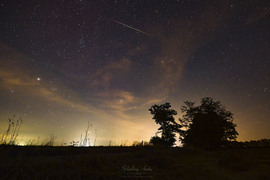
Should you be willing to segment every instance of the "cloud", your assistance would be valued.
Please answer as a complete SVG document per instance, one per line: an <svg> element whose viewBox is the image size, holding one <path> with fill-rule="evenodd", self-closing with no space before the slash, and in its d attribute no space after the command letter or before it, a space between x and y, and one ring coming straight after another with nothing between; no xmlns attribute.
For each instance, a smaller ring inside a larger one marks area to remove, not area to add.
<svg viewBox="0 0 270 180"><path fill-rule="evenodd" d="M97 110L96 110L92 107L87 104L80 102L76 102L69 100L67 99L69 98L64 98L48 89L42 88L44 89L39 89L40 93L39 96L40 96L48 101L51 101L58 104L58 105L67 107L75 109L80 111L87 112L97 112Z"/></svg>
<svg viewBox="0 0 270 180"><path fill-rule="evenodd" d="M115 121L132 121L140 119L146 115L148 115L148 110L150 106L156 103L162 103L165 101L166 97L154 98L150 96L149 97L145 97L137 96L133 93L128 91L120 90L104 90L104 91L97 93L95 97L90 101L94 101L97 105L97 108L104 113L103 114L103 115L111 118L114 117Z"/></svg>
<svg viewBox="0 0 270 180"><path fill-rule="evenodd" d="M0 57L0 78L2 82L2 86L34 86L38 85L38 82L37 82L34 74L32 69L34 68L32 64L30 63L31 59L19 53L13 49L9 47L0 41L1 56Z"/></svg>
<svg viewBox="0 0 270 180"><path fill-rule="evenodd" d="M59 82L56 84L50 82L50 80L42 76L40 81L36 80L37 76L33 67L31 59L6 46L6 50L3 51L5 55L1 57L1 64L0 73L2 81L1 88L8 92L10 87L15 88L14 98L23 103L28 102L27 98L35 98L35 102L37 102L40 107L44 108L48 102L53 102L52 106L60 108L67 108L73 111L91 113L104 118L113 118L115 122L119 122L126 121L126 124L130 124L127 121L131 121L141 116L140 111L147 111L148 106L152 103L159 102L165 98L161 99L149 97L148 98L137 96L133 92L121 89L107 89L96 92L90 97L83 99L74 91L65 87ZM121 76L128 73L132 64L130 60L126 58L108 64L102 68L97 70L91 78L94 85L99 86L103 86L117 76L117 72ZM10 56L8 63L2 59L10 54L16 54L14 57ZM20 61L23 57L24 61ZM46 75L50 77L50 74ZM108 76L108 79L104 78Z"/></svg>
<svg viewBox="0 0 270 180"><path fill-rule="evenodd" d="M50 83L45 77L38 81L34 71L31 59L25 56L1 43L0 45L3 54L0 58L0 73L1 83L0 87L6 91L14 90L14 97L17 99L21 99L22 102L28 102L27 97L34 97L38 100L41 105L46 104L45 101L49 101L53 102L58 105L65 107L71 108L79 111L86 112L97 112L97 110L91 105L81 101L72 90L67 89L59 84L55 85ZM15 56L10 56L11 53Z"/></svg>
<svg viewBox="0 0 270 180"><path fill-rule="evenodd" d="M11 71L13 71L18 72L18 70L12 69L9 71L7 71L1 68L0 71L0 77L3 84L3 85L8 86L37 86L38 84L37 79L36 81L33 77L31 78L28 76L22 73L21 74L19 77L18 74L13 74L15 73Z"/></svg>
<svg viewBox="0 0 270 180"><path fill-rule="evenodd" d="M132 109L136 109L138 105L139 99L133 95L133 93L127 91L119 90L108 90L106 91L100 92L96 94L96 97L94 101L98 104L99 108L99 109L103 109L106 112L115 116L120 117L127 120L127 119L131 119L132 116L128 115L130 114L125 112Z"/></svg>
<svg viewBox="0 0 270 180"><path fill-rule="evenodd" d="M156 94L156 98L160 94L163 96L169 96L171 92L176 91L181 83L181 78L187 63L197 49L216 38L217 31L222 33L222 29L230 22L230 16L231 11L230 6L230 0L225 2L219 2L203 3L200 9L190 17L182 17L178 19L173 18L161 23L156 23L157 25L148 26L148 31L154 34L155 41L158 45L158 49L157 52L152 59L152 63L154 67L153 74L158 74L159 79L155 82L154 86L151 86L148 91L152 94ZM215 13L218 12L224 16L219 16Z"/></svg>
<svg viewBox="0 0 270 180"><path fill-rule="evenodd" d="M91 86L100 86L102 87L110 85L111 81L116 78L119 78L119 76L123 76L128 73L131 66L131 62L129 59L125 58L122 59L117 61L110 62L102 68L98 69L95 73L91 74L89 77L91 84Z"/></svg>

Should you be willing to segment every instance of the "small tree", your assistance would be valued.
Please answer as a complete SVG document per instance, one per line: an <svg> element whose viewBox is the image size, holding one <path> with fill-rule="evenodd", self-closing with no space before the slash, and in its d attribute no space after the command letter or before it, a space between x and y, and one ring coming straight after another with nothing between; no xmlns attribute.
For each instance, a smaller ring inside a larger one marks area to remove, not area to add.
<svg viewBox="0 0 270 180"><path fill-rule="evenodd" d="M182 120L180 117L180 124L185 128L184 131L180 131L180 140L186 145L190 145L199 147L210 148L215 148L225 144L229 141L235 140L238 134L235 128L237 126L233 122L233 117L232 113L224 108L219 101L214 101L211 97L206 97L201 100L201 105L195 107L195 103L188 101L184 102L185 105L181 107L181 111L186 114L184 114Z"/></svg>
<svg viewBox="0 0 270 180"><path fill-rule="evenodd" d="M150 139L150 143L154 144L155 145L160 144L158 145L172 146L175 144L176 138L175 140L176 134L174 133L179 132L180 126L180 125L175 122L174 115L177 115L177 112L175 110L171 109L171 107L170 103L164 103L166 104L156 105L156 104L152 106L149 110L152 115L153 115L153 119L154 119L156 123L160 125L160 127L158 130L158 131L155 136ZM157 136L157 133L161 133L161 137Z"/></svg>

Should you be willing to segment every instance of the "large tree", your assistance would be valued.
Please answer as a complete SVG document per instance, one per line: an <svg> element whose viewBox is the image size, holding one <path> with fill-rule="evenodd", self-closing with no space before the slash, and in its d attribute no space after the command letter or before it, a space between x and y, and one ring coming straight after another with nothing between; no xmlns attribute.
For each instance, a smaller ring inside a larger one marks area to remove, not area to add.
<svg viewBox="0 0 270 180"><path fill-rule="evenodd" d="M235 128L237 126L233 122L233 114L225 109L225 107L221 105L220 101L214 101L211 97L206 97L201 100L201 105L195 106L195 103L188 101L184 102L185 105L181 107L182 114L184 112L183 118L179 119L180 123L185 130L180 132L180 139L186 146L190 145L199 147L210 148L215 148L225 144L229 141L235 140L238 134Z"/></svg>
<svg viewBox="0 0 270 180"><path fill-rule="evenodd" d="M171 109L171 107L170 103L164 103L166 104L156 105L156 104L152 106L149 110L152 115L153 115L153 119L154 119L156 123L160 125L160 127L158 130L158 131L155 136L150 139L150 143L154 144L155 145L160 144L158 145L172 146L174 145L176 141L175 136L176 138L176 132L179 132L180 128L180 125L175 122L174 115L177 115L177 112L175 110ZM161 137L157 136L158 133L161 133Z"/></svg>

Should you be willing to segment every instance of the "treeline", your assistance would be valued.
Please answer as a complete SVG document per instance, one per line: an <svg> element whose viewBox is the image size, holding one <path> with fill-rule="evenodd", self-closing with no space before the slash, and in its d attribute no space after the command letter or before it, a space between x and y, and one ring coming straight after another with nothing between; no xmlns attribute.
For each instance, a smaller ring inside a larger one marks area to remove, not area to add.
<svg viewBox="0 0 270 180"><path fill-rule="evenodd" d="M153 105L149 110L152 115L156 123L160 125L160 127L154 136L150 139L150 143L154 145L161 146L165 146L169 147L175 145L178 136L181 143L185 146L189 146L210 149L226 146L231 142L236 140L238 133L236 130L236 125L233 121L233 114L224 107L219 101L214 101L211 97L202 98L200 104L198 105L194 102L189 101L185 101L183 106L179 107L183 115L177 122L173 116L177 115L177 111L171 108L171 104L167 102L163 104L157 104Z"/></svg>
<svg viewBox="0 0 270 180"><path fill-rule="evenodd" d="M229 142L228 146L230 147L243 148L241 147L246 148L252 148L263 147L261 148L265 147L269 148L270 146L270 139L262 139L260 140L254 140L242 142L235 141Z"/></svg>

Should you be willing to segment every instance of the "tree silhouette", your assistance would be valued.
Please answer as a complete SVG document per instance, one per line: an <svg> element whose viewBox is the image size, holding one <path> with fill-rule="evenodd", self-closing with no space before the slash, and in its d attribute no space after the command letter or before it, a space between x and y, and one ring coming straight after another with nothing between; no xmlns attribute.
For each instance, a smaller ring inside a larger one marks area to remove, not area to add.
<svg viewBox="0 0 270 180"><path fill-rule="evenodd" d="M180 132L180 139L185 145L189 145L206 148L215 148L225 144L231 140L235 140L238 134L235 128L237 126L233 122L233 114L225 109L225 107L221 105L220 101L214 101L211 97L206 97L201 100L201 105L195 107L195 103L188 101L184 102L185 105L181 107L181 110L184 114L182 119L179 119L181 125L185 130Z"/></svg>
<svg viewBox="0 0 270 180"><path fill-rule="evenodd" d="M152 115L153 115L153 119L154 119L156 123L160 125L160 127L158 130L158 131L155 136L150 139L150 143L154 144L155 145L159 145L172 146L175 144L176 138L175 140L176 134L174 133L179 132L181 126L175 122L174 115L177 115L177 112L175 110L171 109L171 107L170 103L164 103L166 104L156 105L156 104L152 106L149 110ZM161 137L157 136L158 133L161 133Z"/></svg>

